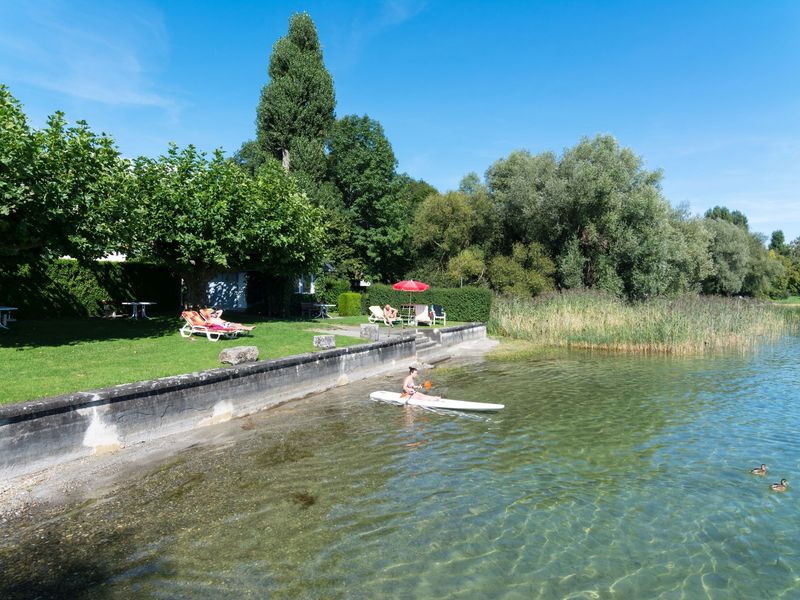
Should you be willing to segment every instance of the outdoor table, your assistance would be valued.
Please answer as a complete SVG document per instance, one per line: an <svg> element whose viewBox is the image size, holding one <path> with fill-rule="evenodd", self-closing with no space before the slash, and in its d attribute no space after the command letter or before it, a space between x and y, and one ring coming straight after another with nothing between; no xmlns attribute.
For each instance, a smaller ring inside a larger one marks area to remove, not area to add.
<svg viewBox="0 0 800 600"><path fill-rule="evenodd" d="M132 312L129 318L132 319L145 318L149 319L146 313L146 307L157 304L154 302L150 302L133 301L129 302L122 302L122 305L130 305Z"/></svg>
<svg viewBox="0 0 800 600"><path fill-rule="evenodd" d="M316 318L332 318L328 313L329 308L334 308L337 306L334 304L329 304L315 303L315 305L319 310Z"/></svg>
<svg viewBox="0 0 800 600"><path fill-rule="evenodd" d="M11 312L17 310L17 307L0 306L0 328L8 329L8 322L15 320L11 318Z"/></svg>

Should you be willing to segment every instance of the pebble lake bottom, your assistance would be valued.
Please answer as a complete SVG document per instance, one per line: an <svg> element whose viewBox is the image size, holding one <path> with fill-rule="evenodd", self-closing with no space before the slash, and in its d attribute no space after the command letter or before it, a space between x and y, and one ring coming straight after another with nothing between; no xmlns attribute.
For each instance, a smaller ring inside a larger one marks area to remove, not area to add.
<svg viewBox="0 0 800 600"><path fill-rule="evenodd" d="M504 411L489 415L432 412L369 401L370 390L398 388L404 375L363 381L209 429L209 442L184 451L93 499L2 524L0 598L522 598L800 598L800 402L799 338L789 337L745 355L692 358L645 357L560 351L512 362L491 361L427 373L444 397L506 403ZM775 494L768 484L788 478L790 491ZM752 476L748 470L764 462L770 467L767 477Z"/></svg>

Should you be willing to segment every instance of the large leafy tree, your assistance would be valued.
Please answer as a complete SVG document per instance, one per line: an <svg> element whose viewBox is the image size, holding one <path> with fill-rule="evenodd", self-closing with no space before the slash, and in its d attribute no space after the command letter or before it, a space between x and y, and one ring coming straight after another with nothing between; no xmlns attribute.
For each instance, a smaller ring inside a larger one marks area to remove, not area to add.
<svg viewBox="0 0 800 600"><path fill-rule="evenodd" d="M395 169L397 162L393 151L380 123L366 116L351 115L338 120L332 130L329 140L329 175L341 196L341 210L345 211L351 222L352 247L364 266L364 274L387 278L394 274L397 265L407 253L411 215L404 202L397 201L403 189L396 180Z"/></svg>
<svg viewBox="0 0 800 600"><path fill-rule="evenodd" d="M706 278L703 288L706 293L726 295L740 294L746 276L752 247L748 232L740 226L727 219L714 217L706 219L705 224L712 236L710 247L710 251L714 267L713 272Z"/></svg>
<svg viewBox="0 0 800 600"><path fill-rule="evenodd" d="M166 155L153 159L141 157L134 164L135 182L130 193L137 199L135 234L129 251L133 256L164 265L185 281L191 303L205 303L207 282L214 274L229 270L259 269L268 266L273 273L286 275L316 268L321 256L322 230L320 211L312 206L298 189L294 180L273 160L267 161L252 178L217 151L209 161L191 145L181 151L173 144Z"/></svg>
<svg viewBox="0 0 800 600"><path fill-rule="evenodd" d="M5 86L0 86L0 256L23 258L66 254L85 260L96 258L119 248L126 234L126 197L123 192L129 175L127 161L122 160L110 137L93 133L85 122L79 121L73 126L68 126L63 114L58 112L50 117L45 128L40 130L31 130L19 103Z"/></svg>
<svg viewBox="0 0 800 600"><path fill-rule="evenodd" d="M505 254L514 243L540 242L556 262L561 286L595 287L634 299L656 295L666 291L669 279L670 249L668 235L671 208L660 192L660 172L644 170L641 159L610 136L598 136L592 139L584 139L576 146L566 150L560 159L549 153L533 156L526 152L517 152L493 165L487 172L487 179L502 225Z"/></svg>
<svg viewBox="0 0 800 600"><path fill-rule="evenodd" d="M257 142L263 154L280 159L288 170L292 163L301 171L311 169L324 157L323 149L326 136L334 121L335 97L332 78L324 65L322 51L314 23L308 13L297 13L290 18L287 35L276 42L270 58L268 70L270 81L263 88L257 111ZM294 158L296 152L299 162Z"/></svg>
<svg viewBox="0 0 800 600"><path fill-rule="evenodd" d="M437 194L431 195L422 202L415 213L413 243L418 255L426 258L440 270L444 270L450 260L465 250L473 243L475 230L478 225L478 215L467 194L462 192L449 192L442 195Z"/></svg>

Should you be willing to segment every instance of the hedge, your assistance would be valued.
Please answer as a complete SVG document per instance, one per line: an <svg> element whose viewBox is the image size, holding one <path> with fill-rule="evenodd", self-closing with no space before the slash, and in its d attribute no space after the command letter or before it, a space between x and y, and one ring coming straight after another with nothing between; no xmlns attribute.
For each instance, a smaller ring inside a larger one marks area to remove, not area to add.
<svg viewBox="0 0 800 600"><path fill-rule="evenodd" d="M122 310L121 302L133 300L155 302L152 312L167 312L177 310L180 306L180 280L161 267L129 262L99 262L83 265L74 260L59 260L11 265L0 268L0 303L18 307L18 317L27 319L98 316L103 314L103 304L108 301L118 310Z"/></svg>
<svg viewBox="0 0 800 600"><path fill-rule="evenodd" d="M424 292L404 292L395 290L389 285L373 283L362 297L362 313L368 313L368 306L375 305L382 307L387 303L396 306L407 303L435 304L443 306L447 314L448 321L484 322L488 321L491 309L492 297L492 292L485 288L472 287L452 288L430 288Z"/></svg>
<svg viewBox="0 0 800 600"><path fill-rule="evenodd" d="M354 292L344 292L338 298L338 310L339 316L355 316L360 313L361 305L361 294Z"/></svg>
<svg viewBox="0 0 800 600"><path fill-rule="evenodd" d="M336 304L342 294L351 291L351 285L349 280L345 279L326 276L320 276L315 283L316 297L318 302L329 304Z"/></svg>

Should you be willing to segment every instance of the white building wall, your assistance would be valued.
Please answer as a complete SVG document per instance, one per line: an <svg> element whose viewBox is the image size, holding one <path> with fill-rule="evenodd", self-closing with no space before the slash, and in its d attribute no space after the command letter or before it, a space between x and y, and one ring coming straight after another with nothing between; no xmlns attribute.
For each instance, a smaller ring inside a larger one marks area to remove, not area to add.
<svg viewBox="0 0 800 600"><path fill-rule="evenodd" d="M210 306L214 308L226 310L243 310L247 308L246 295L246 290L247 276L245 272L236 272L232 273L224 273L216 276L208 283L208 294Z"/></svg>

